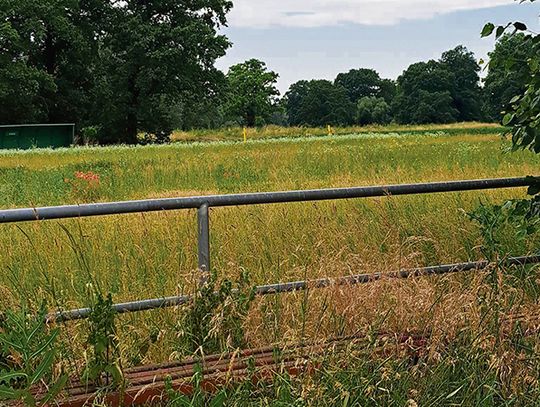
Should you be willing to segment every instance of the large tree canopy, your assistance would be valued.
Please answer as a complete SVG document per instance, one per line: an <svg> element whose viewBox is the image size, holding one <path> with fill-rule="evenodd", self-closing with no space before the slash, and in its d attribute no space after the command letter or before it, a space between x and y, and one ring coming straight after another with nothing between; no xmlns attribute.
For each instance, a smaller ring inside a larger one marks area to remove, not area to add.
<svg viewBox="0 0 540 407"><path fill-rule="evenodd" d="M462 46L458 46L454 49L444 53L440 60L416 63L412 65L397 79L397 93L393 103L393 107L396 120L403 123L445 123L458 121L477 120L481 118L480 106L481 96L478 73L480 69L472 53Z"/></svg>
<svg viewBox="0 0 540 407"><path fill-rule="evenodd" d="M378 96L380 91L380 85L381 79L378 73L372 69L360 68L362 69L353 69L346 73L342 73L338 74L335 80L335 85L340 85L347 90L347 94L352 102L355 103L362 97L369 97Z"/></svg>
<svg viewBox="0 0 540 407"><path fill-rule="evenodd" d="M453 76L448 70L437 61L432 60L428 62L420 62L412 65L398 78L397 85L398 91L393 103L393 107L396 120L402 123L446 123L455 121L459 113L454 106L451 93Z"/></svg>
<svg viewBox="0 0 540 407"><path fill-rule="evenodd" d="M37 121L74 121L82 115L89 102L88 93L90 87L92 59L97 48L95 39L98 31L93 27L97 17L92 1L82 2L71 0L5 0L0 3L0 121L4 123L8 122L23 123Z"/></svg>
<svg viewBox="0 0 540 407"><path fill-rule="evenodd" d="M439 62L445 70L453 74L449 90L452 97L452 105L458 112L456 119L459 121L472 121L481 119L481 94L479 73L481 69L472 52L468 51L465 47L460 45L454 49L444 52Z"/></svg>
<svg viewBox="0 0 540 407"><path fill-rule="evenodd" d="M226 104L226 110L228 115L233 118L241 118L241 120L246 126L251 127L255 126L257 119L267 120L272 116L279 92L275 86L279 76L277 73L268 70L265 63L256 59L252 59L243 63L232 66L229 70L227 76L228 83L227 84L228 88Z"/></svg>
<svg viewBox="0 0 540 407"><path fill-rule="evenodd" d="M135 143L139 130L165 136L178 124L182 103L192 100L194 95L203 98L215 92L222 75L214 68L215 60L224 55L230 44L224 36L217 34L217 29L226 22L226 14L233 5L229 0L204 0L184 2L173 0L32 0L3 0L0 6L0 116L1 122L58 121L74 121L83 126L94 124L99 126L102 141Z"/></svg>
<svg viewBox="0 0 540 407"><path fill-rule="evenodd" d="M354 114L354 106L348 97L346 89L339 85L335 85L331 82L326 80L313 80L311 81L300 81L292 85L285 95L285 103L289 117L289 121L291 125L307 125L311 126L342 125L347 125L352 123Z"/></svg>

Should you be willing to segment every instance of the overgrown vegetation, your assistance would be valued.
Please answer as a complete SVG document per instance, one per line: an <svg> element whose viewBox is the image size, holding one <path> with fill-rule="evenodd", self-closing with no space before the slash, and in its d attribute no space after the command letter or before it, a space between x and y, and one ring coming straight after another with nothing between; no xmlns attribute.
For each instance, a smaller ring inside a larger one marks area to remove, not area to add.
<svg viewBox="0 0 540 407"><path fill-rule="evenodd" d="M531 399L534 395L533 380L504 376L511 342L526 347L533 358L536 344L523 332L531 332L539 290L534 267L497 269L497 296L486 276L473 273L407 281L383 281L360 287L340 287L252 299L251 287L256 284L406 268L487 257L482 232L462 212L472 212L477 205L525 197L522 190L495 191L291 205L212 210L211 219L214 278L186 307L118 316L113 321L109 297L89 301L88 282L113 294L116 302L196 292L196 230L193 213L181 212L6 225L0 237L0 260L4 266L0 287L5 303L15 306L21 298L46 299L56 308L67 309L94 304L93 322L64 324L58 337L63 364L74 371L85 362L81 352L86 350L88 364L95 367L94 380L107 387L107 369L176 359L193 352L205 354L274 343L305 341L364 332L418 332L432 338L428 356L411 358L400 354L388 359L355 358L353 364L340 368L340 357L325 362L314 377L290 378L283 374L274 383L225 389L227 403L286 403L333 405L349 393L349 402L382 403L394 400L436 401L443 394L453 400L468 402L473 397ZM83 202L93 199L64 181L78 171L100 175L96 192L102 200L115 200L250 191L411 182L520 175L536 172L540 159L530 152L503 153L511 144L500 139L498 126L469 125L465 128L388 128L390 132L344 135L349 129L335 128L336 136L291 138L250 143L177 144L169 146L91 148L3 153L0 165L3 206L45 205ZM533 229L526 239L517 239L507 222L498 222L502 257L536 252L540 236ZM512 367L534 377L534 366L512 355ZM392 385L382 372L390 368L403 379ZM485 367L486 354L501 359L501 365ZM500 323L493 325L494 314L482 314L497 304ZM499 326L501 349L493 346L495 326ZM508 324L513 315L526 315L525 321ZM474 343L459 334L465 331L480 338ZM213 396L200 393L195 400L210 402ZM116 381L109 371L109 385ZM468 388L464 374L474 386ZM342 392L332 386L342 383Z"/></svg>
<svg viewBox="0 0 540 407"><path fill-rule="evenodd" d="M89 318L89 332L87 340L87 344L91 349L91 354L83 373L83 380L92 382L100 386L117 388L124 385L121 363L121 357L116 325L115 322L116 312L113 307L112 295L109 294L105 299L100 293L96 293Z"/></svg>
<svg viewBox="0 0 540 407"><path fill-rule="evenodd" d="M244 324L254 298L255 291L250 285L250 281L246 272L241 272L238 280L235 285L229 278L219 282L215 271L210 274L210 279L194 292L192 301L183 310L177 324L178 336L178 343L177 347L179 355L191 355L198 352L203 355L213 354L246 347L246 340L244 330Z"/></svg>
<svg viewBox="0 0 540 407"><path fill-rule="evenodd" d="M65 386L68 378L67 374L57 371L56 366L58 354L58 340L59 328L51 329L44 323L47 312L47 307L43 304L36 313L25 306L18 310L8 309L0 315L0 401L13 400L20 400L27 406L35 406L39 400L40 405L45 405L53 400ZM36 396L35 390L42 387Z"/></svg>

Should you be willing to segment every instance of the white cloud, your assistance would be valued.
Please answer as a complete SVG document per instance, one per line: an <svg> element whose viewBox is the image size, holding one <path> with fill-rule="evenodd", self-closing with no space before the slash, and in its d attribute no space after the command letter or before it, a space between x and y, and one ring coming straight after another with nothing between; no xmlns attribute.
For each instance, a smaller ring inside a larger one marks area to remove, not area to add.
<svg viewBox="0 0 540 407"><path fill-rule="evenodd" d="M229 17L230 26L241 27L258 27L263 28L273 26L304 27L332 26L347 23L371 25L392 25L404 20L428 19L440 14L463 10L478 9L513 4L514 0L368 0L234 0L234 7Z"/></svg>

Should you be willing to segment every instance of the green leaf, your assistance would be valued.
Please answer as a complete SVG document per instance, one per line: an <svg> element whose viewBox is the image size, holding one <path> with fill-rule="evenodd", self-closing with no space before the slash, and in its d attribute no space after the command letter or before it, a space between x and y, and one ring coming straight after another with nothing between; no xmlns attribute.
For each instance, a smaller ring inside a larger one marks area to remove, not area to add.
<svg viewBox="0 0 540 407"><path fill-rule="evenodd" d="M26 374L22 372L13 372L11 373L6 373L0 374L0 382L8 382L15 379L21 378L25 378L26 379L28 377L27 374Z"/></svg>
<svg viewBox="0 0 540 407"><path fill-rule="evenodd" d="M501 37L504 33L506 29L506 27L502 26L498 26L496 30L496 38L497 38Z"/></svg>
<svg viewBox="0 0 540 407"><path fill-rule="evenodd" d="M515 118L515 114L511 113L507 113L504 117L502 121L502 124L505 126L509 125L513 120Z"/></svg>
<svg viewBox="0 0 540 407"><path fill-rule="evenodd" d="M518 96L514 96L510 101L510 104L513 104L517 102L521 99L521 95L516 95Z"/></svg>
<svg viewBox="0 0 540 407"><path fill-rule="evenodd" d="M32 385L38 382L47 372L51 370L53 364L54 358L54 352L50 351L45 354L45 356L42 361L36 369L32 378L30 385Z"/></svg>
<svg viewBox="0 0 540 407"><path fill-rule="evenodd" d="M55 340L59 332L58 330L54 330L51 334L38 350L31 354L30 358L34 358L41 354L45 352L46 349L50 347L50 346Z"/></svg>
<svg viewBox="0 0 540 407"><path fill-rule="evenodd" d="M495 28L495 25L492 23L487 23L484 27L482 31L481 36L484 37L490 36L493 32Z"/></svg>
<svg viewBox="0 0 540 407"><path fill-rule="evenodd" d="M45 396L41 401L41 405L46 405L54 399L62 390L65 386L68 380L68 375L65 374L59 377L59 378L53 386L49 388L48 392Z"/></svg>
<svg viewBox="0 0 540 407"><path fill-rule="evenodd" d="M225 391L223 390L222 390L216 394L208 405L208 407L221 407L225 405L225 403L227 396Z"/></svg>
<svg viewBox="0 0 540 407"><path fill-rule="evenodd" d="M16 400L20 399L21 395L20 391L7 386L1 385L0 386L0 400Z"/></svg>

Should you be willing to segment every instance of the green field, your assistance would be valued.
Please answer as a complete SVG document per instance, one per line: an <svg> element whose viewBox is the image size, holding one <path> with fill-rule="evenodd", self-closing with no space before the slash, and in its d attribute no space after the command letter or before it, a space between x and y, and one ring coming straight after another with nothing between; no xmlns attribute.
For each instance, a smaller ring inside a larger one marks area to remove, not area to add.
<svg viewBox="0 0 540 407"><path fill-rule="evenodd" d="M193 195L388 184L533 175L540 173L540 157L528 152L507 153L510 142L502 139L498 127L477 125L442 129L392 129L331 136L278 138L276 134L243 143L225 137L225 141L178 143L164 146L85 148L16 152L0 151L0 208L8 208ZM211 214L212 265L220 277L236 279L242 270L248 273L253 284L383 271L484 258L479 229L466 214L480 205L525 197L525 189L515 189L326 202L212 209ZM0 250L2 307L16 307L26 300L36 304L46 298L50 308L69 308L89 305L89 294L96 286L119 302L192 292L197 276L195 211L181 211L1 225ZM245 337L249 346L354 333L375 325L395 332L438 325L448 334L481 321L476 299L483 286L482 280L470 275L400 282L383 281L366 287L322 290L256 300L245 324ZM122 316L119 321L126 366L136 360L144 362L159 361L177 357L175 342L179 309ZM525 255L538 247L538 236L524 242L507 233L504 237L505 254ZM84 343L83 323L66 325L66 348L74 351ZM157 330L160 337L141 358L134 357L138 343ZM76 172L98 174L99 181L77 180ZM512 309L530 306L527 301L508 305Z"/></svg>

